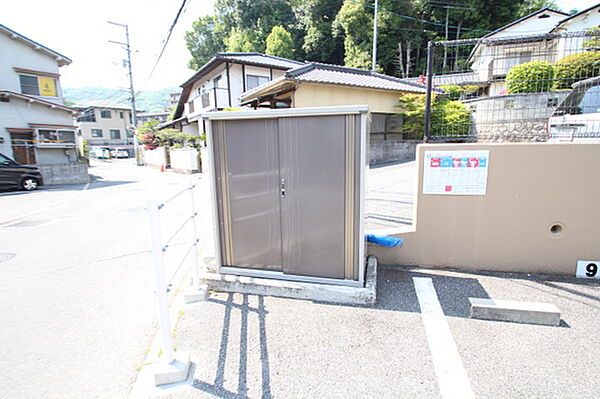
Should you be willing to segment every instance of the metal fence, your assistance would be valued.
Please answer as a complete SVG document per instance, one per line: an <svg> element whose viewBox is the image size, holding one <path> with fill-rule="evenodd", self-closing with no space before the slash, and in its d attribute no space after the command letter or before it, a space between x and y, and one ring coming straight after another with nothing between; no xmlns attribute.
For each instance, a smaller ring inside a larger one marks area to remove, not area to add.
<svg viewBox="0 0 600 399"><path fill-rule="evenodd" d="M435 142L512 141L560 141L569 142L600 141L600 78L594 79L600 75L600 31L591 31L535 35L429 42L427 75L424 79L428 88L425 106L425 140Z"/></svg>

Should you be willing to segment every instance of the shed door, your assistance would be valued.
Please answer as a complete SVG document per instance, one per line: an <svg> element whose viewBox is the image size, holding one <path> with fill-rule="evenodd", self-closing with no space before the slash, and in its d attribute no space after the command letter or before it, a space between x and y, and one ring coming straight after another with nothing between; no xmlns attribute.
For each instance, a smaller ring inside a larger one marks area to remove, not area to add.
<svg viewBox="0 0 600 399"><path fill-rule="evenodd" d="M285 118L279 119L280 169L281 182L284 186L285 196L281 195L283 272L290 274L343 279L345 275L345 210L346 168L346 117L343 115Z"/></svg>
<svg viewBox="0 0 600 399"><path fill-rule="evenodd" d="M218 161L216 174L220 187L219 206L221 214L221 227L222 259L224 265L278 271L282 271L280 205L279 190L279 167L277 121L273 119L259 119L255 120L235 120L215 123L215 151Z"/></svg>

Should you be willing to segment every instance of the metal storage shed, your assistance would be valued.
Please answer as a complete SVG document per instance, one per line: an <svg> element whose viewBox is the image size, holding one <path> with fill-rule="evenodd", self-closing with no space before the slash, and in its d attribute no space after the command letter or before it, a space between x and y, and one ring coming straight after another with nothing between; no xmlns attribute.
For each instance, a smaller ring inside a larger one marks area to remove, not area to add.
<svg viewBox="0 0 600 399"><path fill-rule="evenodd" d="M214 212L217 273L363 287L365 275L364 204L365 170L367 166L367 151L369 115L367 106L345 106L341 107L305 108L258 111L215 112L205 115L210 164L209 168Z"/></svg>

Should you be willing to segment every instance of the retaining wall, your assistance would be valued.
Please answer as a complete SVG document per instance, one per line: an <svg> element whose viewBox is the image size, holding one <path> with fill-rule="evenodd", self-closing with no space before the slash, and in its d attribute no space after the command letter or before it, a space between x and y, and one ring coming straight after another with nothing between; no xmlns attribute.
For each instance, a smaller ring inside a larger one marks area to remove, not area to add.
<svg viewBox="0 0 600 399"><path fill-rule="evenodd" d="M390 249L374 246L369 246L369 253L376 255L382 264L415 265L427 267L456 267L461 269L575 275L577 260L600 261L600 213L597 208L600 203L600 144L507 143L471 144L422 144L417 147L417 189L414 220L415 224L410 231L394 235L406 238L403 247ZM490 150L486 194L481 195L423 194L424 151L447 151Z"/></svg>
<svg viewBox="0 0 600 399"><path fill-rule="evenodd" d="M422 141L392 140L384 140L379 138L375 138L374 135L371 135L369 153L369 164L372 165L391 162L411 161L415 160L417 144Z"/></svg>
<svg viewBox="0 0 600 399"><path fill-rule="evenodd" d="M35 165L39 168L44 180L44 185L78 184L87 183L90 181L88 171L87 163L69 163L67 164L39 165Z"/></svg>

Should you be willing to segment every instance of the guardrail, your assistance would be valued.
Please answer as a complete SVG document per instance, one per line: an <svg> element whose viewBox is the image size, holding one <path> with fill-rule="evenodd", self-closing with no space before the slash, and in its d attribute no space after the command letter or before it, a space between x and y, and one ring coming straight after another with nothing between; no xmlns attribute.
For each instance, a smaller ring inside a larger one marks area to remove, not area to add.
<svg viewBox="0 0 600 399"><path fill-rule="evenodd" d="M176 359L171 332L171 325L169 317L169 292L174 280L192 252L195 257L193 270L194 282L194 287L199 293L206 294L200 284L199 238L196 223L197 213L194 197L194 189L197 184L193 184L174 194L162 202L151 200L147 202L147 209L149 221L156 290L157 308L163 354L160 361L164 364L171 364ZM167 239L163 240L160 212L173 203L172 201L189 192L191 212L187 213L187 217L179 223ZM173 248L172 243L176 237L180 237L186 226L191 223L192 227L192 236L185 240L184 254L176 265L170 276L167 276L167 271L165 259L165 253Z"/></svg>

